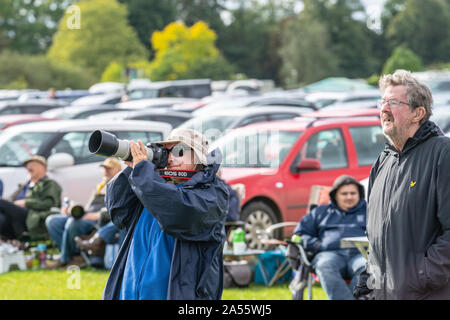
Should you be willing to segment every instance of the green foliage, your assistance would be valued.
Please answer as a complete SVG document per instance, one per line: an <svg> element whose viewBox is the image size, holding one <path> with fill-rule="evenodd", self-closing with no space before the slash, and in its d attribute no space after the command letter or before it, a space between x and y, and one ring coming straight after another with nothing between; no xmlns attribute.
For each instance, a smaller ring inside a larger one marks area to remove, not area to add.
<svg viewBox="0 0 450 320"><path fill-rule="evenodd" d="M423 69L422 62L419 56L417 56L414 52L407 48L403 46L399 46L393 51L392 55L386 62L382 70L382 74L390 74L394 72L398 69L404 69L412 72L417 71L422 71Z"/></svg>
<svg viewBox="0 0 450 320"><path fill-rule="evenodd" d="M368 84L376 87L378 86L378 84L380 77L379 75L374 74L372 75L368 78L366 80Z"/></svg>
<svg viewBox="0 0 450 320"><path fill-rule="evenodd" d="M279 69L281 65L281 61L278 51L281 44L280 23L287 17L293 15L292 1L269 1L264 5L259 1L240 1L240 6L231 11L231 23L227 26L223 36L218 38L218 47L224 55L226 59L236 66L238 72L246 74L250 78L258 78L273 79L279 83Z"/></svg>
<svg viewBox="0 0 450 320"><path fill-rule="evenodd" d="M221 58L217 49L214 45L216 38L216 34L210 29L206 23L200 21L188 28L183 22L176 22L169 24L162 32L156 31L152 36L152 45L156 52L155 58L150 65L150 77L153 81L164 80L170 80L192 78L196 78L200 76L205 76L215 78L222 75L213 74L214 70L222 72L227 68L225 59ZM219 70L212 66L217 62Z"/></svg>
<svg viewBox="0 0 450 320"><path fill-rule="evenodd" d="M114 61L112 61L105 70L102 75L101 80L102 82L106 82L110 81L115 82L121 82L125 80L123 75L124 67L120 64Z"/></svg>
<svg viewBox="0 0 450 320"><path fill-rule="evenodd" d="M153 54L150 41L152 33L157 30L161 30L169 23L176 20L177 10L174 1L148 0L118 0L127 6L128 10L128 22L136 31L140 42Z"/></svg>
<svg viewBox="0 0 450 320"><path fill-rule="evenodd" d="M23 88L32 88L46 90L51 87L59 89L71 88L74 89L86 89L91 85L95 83L95 79L87 72L72 65L61 65L51 61L43 55L38 56L24 55L5 51L0 56L0 87L12 89Z"/></svg>
<svg viewBox="0 0 450 320"><path fill-rule="evenodd" d="M357 78L366 77L381 70L382 52L378 51L380 38L371 30L367 27L366 20L366 14L360 0L304 0L305 5L304 12L309 14L313 20L317 20L327 27L330 40L330 44L327 50L332 51L338 59L338 75L342 75L351 78ZM356 20L355 16L361 16Z"/></svg>
<svg viewBox="0 0 450 320"><path fill-rule="evenodd" d="M41 1L35 0L0 0L0 28L3 32L4 41L8 44L8 49L24 53L35 54L40 54L45 53L52 41L52 36L56 31L58 22L64 14L64 10L75 0L45 0Z"/></svg>
<svg viewBox="0 0 450 320"><path fill-rule="evenodd" d="M450 1L442 0L406 0L403 10L399 11L390 21L386 31L386 36L389 41L392 49L400 45L404 45L420 56L426 65L433 63L450 61Z"/></svg>
<svg viewBox="0 0 450 320"><path fill-rule="evenodd" d="M80 10L80 29L71 28L71 23L77 14L67 12L59 24L58 31L54 37L54 41L48 52L48 57L54 61L58 61L67 64L74 64L90 71L99 79L101 75L112 60L124 65L130 62L141 60L146 58L147 53L145 49L138 40L136 33L127 23L127 10L125 5L119 3L115 0L82 0L76 4Z"/></svg>
<svg viewBox="0 0 450 320"><path fill-rule="evenodd" d="M298 19L293 19L286 24L282 32L282 42L280 50L280 55L283 62L281 70L281 77L285 85L289 88L293 88L320 80L326 77L334 74L337 70L337 57L328 49L329 45L329 34L326 26L318 21L313 19L304 12Z"/></svg>

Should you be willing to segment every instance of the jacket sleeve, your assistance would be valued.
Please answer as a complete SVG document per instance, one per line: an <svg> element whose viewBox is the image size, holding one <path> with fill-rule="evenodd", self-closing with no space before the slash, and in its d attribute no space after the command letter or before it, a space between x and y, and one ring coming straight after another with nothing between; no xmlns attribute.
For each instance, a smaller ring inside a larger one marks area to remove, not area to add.
<svg viewBox="0 0 450 320"><path fill-rule="evenodd" d="M437 174L437 183L436 187L437 193L437 219L440 224L441 230L440 234L432 245L428 249L419 270L419 278L425 289L433 290L446 285L450 280L450 183L450 150L448 147L438 163Z"/></svg>
<svg viewBox="0 0 450 320"><path fill-rule="evenodd" d="M37 188L29 192L25 200L25 206L29 209L38 212L43 212L41 219L49 215L49 210L53 207L60 207L61 188L55 181L51 180L46 180L42 185L34 187Z"/></svg>
<svg viewBox="0 0 450 320"><path fill-rule="evenodd" d="M321 243L319 238L317 226L317 206L309 213L302 218L293 233L301 236L303 245L306 250L316 252L320 250Z"/></svg>
<svg viewBox="0 0 450 320"><path fill-rule="evenodd" d="M114 177L107 185L105 200L106 207L113 223L119 228L124 230L128 230L131 224L133 215L136 211L137 206L140 204L138 199L132 189L128 180L132 171L131 167L127 167Z"/></svg>
<svg viewBox="0 0 450 320"><path fill-rule="evenodd" d="M217 241L219 242L223 240L222 229L220 222L225 220L228 209L228 203L229 195L223 183L219 179L215 179L217 183L212 183L208 186L192 188L192 186L178 188L174 185L166 182L155 169L154 164L149 161L143 161L136 165L129 179L131 187L141 202L155 218L160 225L163 231L177 238L189 241Z"/></svg>

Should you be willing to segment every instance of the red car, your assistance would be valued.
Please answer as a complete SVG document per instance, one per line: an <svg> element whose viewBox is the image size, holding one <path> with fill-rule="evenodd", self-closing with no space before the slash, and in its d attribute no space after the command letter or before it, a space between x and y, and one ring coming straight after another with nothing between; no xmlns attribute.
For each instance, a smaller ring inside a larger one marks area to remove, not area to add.
<svg viewBox="0 0 450 320"><path fill-rule="evenodd" d="M42 117L41 115L37 114L11 114L7 115L0 115L0 130L5 130L5 129L14 125L30 122L41 121L56 120L58 119L53 119Z"/></svg>
<svg viewBox="0 0 450 320"><path fill-rule="evenodd" d="M386 141L381 129L379 117L369 117L333 118L298 118L291 120L257 124L236 129L215 142L213 147L220 147L223 153L222 166L222 176L230 185L241 183L245 185L245 196L242 201L241 220L247 222L245 226L247 242L250 248L264 248L258 238L258 230L265 229L275 223L287 221L299 221L306 213L312 185L331 186L336 178L344 173L361 180L368 177L372 165L383 148ZM281 230L273 233L273 237L281 237Z"/></svg>

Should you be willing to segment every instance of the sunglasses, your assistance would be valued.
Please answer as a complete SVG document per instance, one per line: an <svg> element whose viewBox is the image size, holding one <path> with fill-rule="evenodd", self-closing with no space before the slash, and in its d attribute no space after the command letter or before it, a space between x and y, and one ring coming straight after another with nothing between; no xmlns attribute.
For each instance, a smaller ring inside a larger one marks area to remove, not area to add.
<svg viewBox="0 0 450 320"><path fill-rule="evenodd" d="M178 144L169 149L168 150L172 156L177 157L183 157L186 152L191 150L193 149L189 147L182 144Z"/></svg>

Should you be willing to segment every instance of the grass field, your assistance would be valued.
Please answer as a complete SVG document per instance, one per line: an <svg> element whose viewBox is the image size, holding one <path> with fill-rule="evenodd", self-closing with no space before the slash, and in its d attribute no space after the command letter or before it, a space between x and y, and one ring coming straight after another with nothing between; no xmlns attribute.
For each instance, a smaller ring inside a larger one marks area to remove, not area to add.
<svg viewBox="0 0 450 320"><path fill-rule="evenodd" d="M90 269L84 269L80 271L52 270L20 271L13 271L6 273L0 275L0 300L97 300L101 299L103 290L109 273L105 271ZM223 295L223 300L290 300L291 298L287 283L276 285L270 288L259 284L251 284L249 288L241 289L234 288L224 290ZM313 296L314 300L327 300L325 293L319 286L314 286L313 291Z"/></svg>

